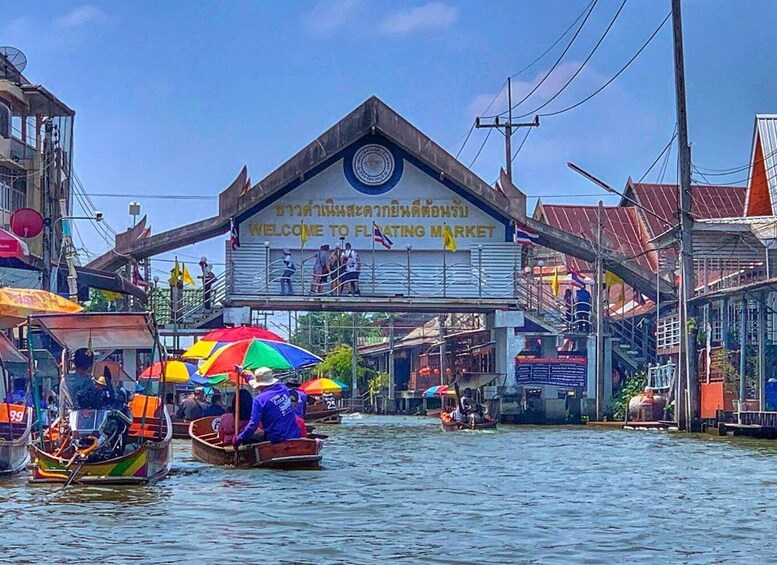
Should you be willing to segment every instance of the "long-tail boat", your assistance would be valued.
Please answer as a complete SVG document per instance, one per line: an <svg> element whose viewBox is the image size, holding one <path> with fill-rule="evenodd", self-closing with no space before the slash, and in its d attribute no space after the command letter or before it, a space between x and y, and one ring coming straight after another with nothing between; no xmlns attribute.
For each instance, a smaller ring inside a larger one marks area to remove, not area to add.
<svg viewBox="0 0 777 565"><path fill-rule="evenodd" d="M26 406L6 403L1 403L0 408L0 476L15 474L23 470L29 460L27 448L30 441L32 417L31 411Z"/></svg>
<svg viewBox="0 0 777 565"><path fill-rule="evenodd" d="M204 463L223 466L234 466L238 468L250 468L254 467L278 469L313 469L319 467L322 458L321 451L322 443L321 439L305 438L290 440L274 444L270 442L263 442L234 446L221 444L218 431L219 416L198 419L190 423L189 433L192 441L192 454L195 459ZM237 458L234 452L237 448Z"/></svg>
<svg viewBox="0 0 777 565"><path fill-rule="evenodd" d="M342 414L349 410L346 408L329 408L325 405L318 405L314 404L307 407L304 419L306 423L335 424L341 423L342 418Z"/></svg>
<svg viewBox="0 0 777 565"><path fill-rule="evenodd" d="M173 427L166 409L159 397L137 394L126 407L73 410L58 419L29 446L32 462L32 482L41 482L95 484L144 484L163 478L170 472L173 457L172 442ZM68 352L84 347L103 353L109 353L118 349L155 349L162 352L150 315L142 313L80 313L35 316L28 324L42 329L63 347L63 360ZM67 367L63 364L62 380Z"/></svg>

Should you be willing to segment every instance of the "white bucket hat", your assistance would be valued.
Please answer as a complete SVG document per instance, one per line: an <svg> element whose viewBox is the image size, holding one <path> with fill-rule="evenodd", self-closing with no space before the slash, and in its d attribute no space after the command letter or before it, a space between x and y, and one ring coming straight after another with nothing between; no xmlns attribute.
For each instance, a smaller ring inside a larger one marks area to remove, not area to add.
<svg viewBox="0 0 777 565"><path fill-rule="evenodd" d="M247 382L251 387L255 389L262 387L266 387L271 386L280 381L274 377L271 369L266 367L262 367L254 370L254 376Z"/></svg>

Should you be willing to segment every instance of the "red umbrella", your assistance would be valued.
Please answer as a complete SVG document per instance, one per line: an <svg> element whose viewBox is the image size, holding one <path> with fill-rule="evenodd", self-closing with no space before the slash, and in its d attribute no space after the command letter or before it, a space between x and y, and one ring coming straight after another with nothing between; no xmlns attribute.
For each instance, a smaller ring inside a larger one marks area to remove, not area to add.
<svg viewBox="0 0 777 565"><path fill-rule="evenodd" d="M29 256L29 251L25 242L13 234L0 228L0 257L7 258L20 258Z"/></svg>
<svg viewBox="0 0 777 565"><path fill-rule="evenodd" d="M271 331L262 328L246 326L228 327L215 330L205 335L201 338L202 341L225 342L233 342L256 338L272 341L277 341L284 342L285 340L280 336Z"/></svg>

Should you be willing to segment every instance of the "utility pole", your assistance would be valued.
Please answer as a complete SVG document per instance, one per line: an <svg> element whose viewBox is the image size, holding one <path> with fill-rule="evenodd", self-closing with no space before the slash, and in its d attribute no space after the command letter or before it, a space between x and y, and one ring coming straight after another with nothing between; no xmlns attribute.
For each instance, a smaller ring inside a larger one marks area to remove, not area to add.
<svg viewBox="0 0 777 565"><path fill-rule="evenodd" d="M603 201L599 201L597 212L596 247L595 272L595 286L594 299L596 308L595 346L596 350L595 359L595 382L596 420L601 421L603 417L604 401L604 367L603 348L604 338L603 334L604 316L604 304L602 284L604 277L602 245L603 217Z"/></svg>
<svg viewBox="0 0 777 565"><path fill-rule="evenodd" d="M499 122L499 116L494 117L493 123L486 124L482 123L480 117L476 118L476 128L496 128L500 130L504 130L505 142L506 163L505 170L508 177L511 181L513 180L512 173L512 164L513 158L512 154L511 141L513 130L523 127L537 127L540 125L539 116L535 116L534 121L526 123L514 123L512 116L512 104L511 77L507 77L507 83L508 105L508 118L507 122Z"/></svg>
<svg viewBox="0 0 777 565"><path fill-rule="evenodd" d="M50 119L46 119L44 127L43 170L43 182L41 198L42 212L44 220L44 227L42 241L42 257L43 261L42 284L42 289L47 291L51 290L52 255L54 218L51 202L51 169L54 165L53 130L53 125Z"/></svg>
<svg viewBox="0 0 777 565"><path fill-rule="evenodd" d="M388 408L387 412L392 415L395 411L395 320L394 315L392 312L389 316L389 341L388 364L389 383L388 384Z"/></svg>
<svg viewBox="0 0 777 565"><path fill-rule="evenodd" d="M675 78L678 133L678 150L680 162L679 173L678 217L680 233L679 242L681 277L681 290L679 298L680 343L675 407L679 430L690 430L698 417L698 381L696 377L696 325L690 328L691 322L696 320L694 309L689 303L694 293L695 281L693 259L693 230L691 182L691 151L688 138L682 27L681 0L672 0L672 10Z"/></svg>
<svg viewBox="0 0 777 565"><path fill-rule="evenodd" d="M358 373L358 360L357 355L358 351L357 324L357 316L356 312L352 312L352 323L353 327L352 334L352 382L351 411L354 410L356 400L359 394L357 381Z"/></svg>

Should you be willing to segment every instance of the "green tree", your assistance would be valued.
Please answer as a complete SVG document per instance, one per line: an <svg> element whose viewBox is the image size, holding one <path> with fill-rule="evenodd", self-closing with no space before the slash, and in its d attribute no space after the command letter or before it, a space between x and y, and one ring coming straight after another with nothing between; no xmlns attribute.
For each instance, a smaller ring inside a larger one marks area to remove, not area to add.
<svg viewBox="0 0 777 565"><path fill-rule="evenodd" d="M340 344L330 351L322 363L314 368L314 373L316 376L336 379L351 386L352 376L352 364L353 358L352 349L349 345ZM359 390L363 391L369 387L371 382L379 373L368 367L363 366L360 362L357 366L357 381ZM386 373L386 387L387 385L388 376ZM361 360L358 357L357 363Z"/></svg>
<svg viewBox="0 0 777 565"><path fill-rule="evenodd" d="M339 345L345 344L352 345L353 335L353 319L351 313L315 312L310 312L298 316L296 326L291 336L291 343L307 349L319 355L323 356ZM380 327L369 327L376 322L387 317L385 313L370 314L366 313L357 313L355 317L357 330L357 338L376 338L380 336Z"/></svg>

